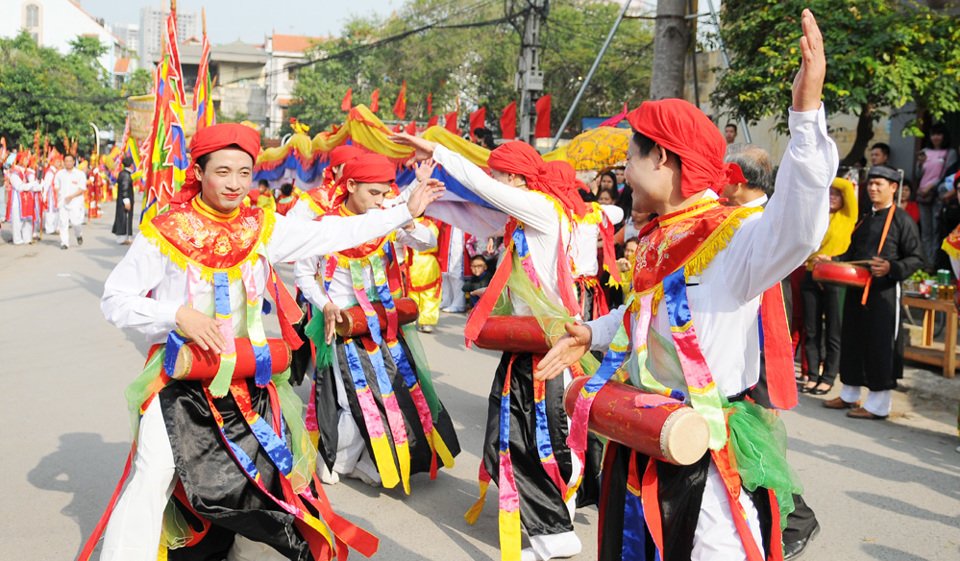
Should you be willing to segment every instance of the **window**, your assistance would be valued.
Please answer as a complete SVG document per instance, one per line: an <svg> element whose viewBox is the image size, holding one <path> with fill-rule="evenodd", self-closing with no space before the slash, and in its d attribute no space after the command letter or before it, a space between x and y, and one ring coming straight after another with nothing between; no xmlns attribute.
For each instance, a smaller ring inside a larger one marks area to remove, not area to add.
<svg viewBox="0 0 960 561"><path fill-rule="evenodd" d="M30 29L39 27L39 6L35 4L26 4L24 12L24 28Z"/></svg>
<svg viewBox="0 0 960 561"><path fill-rule="evenodd" d="M22 15L22 28L26 30L35 41L39 44L41 43L42 14L40 5L35 2L28 2L23 4Z"/></svg>
<svg viewBox="0 0 960 561"><path fill-rule="evenodd" d="M287 72L288 80L293 81L297 79L297 75L298 65L295 63L289 63L284 66Z"/></svg>

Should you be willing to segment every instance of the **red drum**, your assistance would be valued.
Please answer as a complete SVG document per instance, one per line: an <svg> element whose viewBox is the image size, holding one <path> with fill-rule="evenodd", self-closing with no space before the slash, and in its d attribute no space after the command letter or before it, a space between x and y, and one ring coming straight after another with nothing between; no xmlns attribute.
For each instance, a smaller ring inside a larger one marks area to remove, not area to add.
<svg viewBox="0 0 960 561"><path fill-rule="evenodd" d="M635 387L609 380L597 393L589 413L588 427L591 432L624 445L648 456L677 465L690 465L701 459L707 451L709 443L709 428L703 416L678 400L645 392ZM573 416L577 400L589 378L585 376L574 379L565 392L564 407L569 416Z"/></svg>
<svg viewBox="0 0 960 561"><path fill-rule="evenodd" d="M862 288L866 287L868 281L872 275L870 269L863 266L840 262L825 261L821 261L814 264L812 275L813 281L825 283Z"/></svg>
<svg viewBox="0 0 960 561"><path fill-rule="evenodd" d="M365 312L358 305L341 310L344 321L336 324L336 333L345 338L352 338L364 335L369 333ZM419 312L416 302L410 298L400 298L394 300L397 311L399 325L409 324L417 320ZM385 308L381 302L376 302L372 304L378 316L381 330L386 330L387 324Z"/></svg>
<svg viewBox="0 0 960 561"><path fill-rule="evenodd" d="M182 345L177 357L173 375L173 379L190 380L212 380L220 368L220 354L210 351L203 351L194 341ZM236 348L236 365L233 376L234 379L245 379L254 377L256 370L256 362L252 344L248 338L237 338L234 343ZM272 374L278 374L289 368L291 360L291 349L283 339L269 338L266 342L270 352Z"/></svg>
<svg viewBox="0 0 960 561"><path fill-rule="evenodd" d="M477 337L475 342L477 346L484 349L520 353L546 354L551 347L545 336L543 329L535 316L490 316L486 320Z"/></svg>

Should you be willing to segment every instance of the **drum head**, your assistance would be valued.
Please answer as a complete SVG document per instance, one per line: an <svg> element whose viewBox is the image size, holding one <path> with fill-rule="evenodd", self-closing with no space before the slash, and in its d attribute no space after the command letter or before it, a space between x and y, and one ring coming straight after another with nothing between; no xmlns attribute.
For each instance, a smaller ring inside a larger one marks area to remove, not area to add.
<svg viewBox="0 0 960 561"><path fill-rule="evenodd" d="M677 411L668 418L662 427L660 440L663 457L673 464L680 465L690 465L701 459L708 449L709 441L709 427L704 417L691 408L684 408Z"/></svg>

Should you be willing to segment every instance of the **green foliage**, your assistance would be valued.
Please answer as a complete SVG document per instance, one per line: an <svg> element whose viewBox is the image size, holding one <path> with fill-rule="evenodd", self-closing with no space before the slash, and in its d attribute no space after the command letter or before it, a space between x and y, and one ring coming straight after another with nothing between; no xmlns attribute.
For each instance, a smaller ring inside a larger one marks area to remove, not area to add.
<svg viewBox="0 0 960 561"><path fill-rule="evenodd" d="M738 2L724 2L722 37L732 56L730 71L724 74L711 98L714 104L753 123L766 116L777 116L783 128L787 122L787 108L791 103L791 84L800 63L799 39L801 35L799 20L802 9L811 8L823 33L827 65L824 102L829 111L855 114L876 121L888 109L898 109L911 102L937 120L946 113L960 111L960 22L955 18L917 4L891 0L742 0ZM920 135L919 123L912 122L903 134Z"/></svg>
<svg viewBox="0 0 960 561"><path fill-rule="evenodd" d="M63 55L50 48L40 48L25 30L13 39L0 39L0 133L8 139L8 146L20 144L32 148L35 131L39 128L41 135L48 135L51 143L62 147L63 136L78 137L81 149L88 149L93 144L91 121L103 129L122 126L124 117L124 103L118 92L109 86L97 57L104 52L97 39L88 37L79 37L71 43L71 53Z"/></svg>
<svg viewBox="0 0 960 561"><path fill-rule="evenodd" d="M119 94L123 97L146 95L151 94L154 83L154 74L145 68L138 68L127 76L123 83Z"/></svg>
<svg viewBox="0 0 960 561"><path fill-rule="evenodd" d="M326 59L300 70L294 94L298 101L288 113L318 131L345 119L339 106L349 86L353 89L353 103L370 105L370 94L380 88L380 118L394 120L392 109L403 80L407 81L407 120L428 121L426 95L433 93L433 113L441 116L456 109L458 95L461 104L460 123L465 127L468 114L478 107L487 107L487 126L497 129L501 110L512 101L520 101L513 83L519 54L521 17L504 22L504 3L469 0L409 0L386 20L356 17L348 22L338 38L319 44L314 56ZM618 5L600 0L554 0L541 34L543 47L540 63L545 75L544 93L553 94L552 125L556 131L617 16ZM576 126L582 116L619 113L625 101L634 106L644 99L649 88L652 41L651 31L633 19L622 24L571 122ZM378 46L377 41L411 32L438 21L440 25Z"/></svg>

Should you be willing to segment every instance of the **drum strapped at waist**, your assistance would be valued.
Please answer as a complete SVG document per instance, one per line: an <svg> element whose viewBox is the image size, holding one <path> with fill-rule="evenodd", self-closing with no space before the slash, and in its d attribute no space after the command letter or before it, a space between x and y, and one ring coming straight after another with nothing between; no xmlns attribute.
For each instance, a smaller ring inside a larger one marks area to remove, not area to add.
<svg viewBox="0 0 960 561"><path fill-rule="evenodd" d="M542 326L535 316L490 316L486 320L477 336L475 343L478 347L489 350L495 350L518 353L544 354L548 352L555 341L550 341L544 332Z"/></svg>
<svg viewBox="0 0 960 561"><path fill-rule="evenodd" d="M336 333L343 338L353 338L368 334L369 332L365 311L358 305L340 310L343 321L336 323ZM416 302L410 298L398 298L394 300L399 325L411 324L417 320L419 313ZM380 302L376 302L372 305L378 317L381 331L387 330L387 314L384 305Z"/></svg>
<svg viewBox="0 0 960 561"><path fill-rule="evenodd" d="M819 261L814 264L812 272L812 278L815 282L854 287L861 288L865 288L872 275L869 268L858 264L841 262L825 261Z"/></svg>
<svg viewBox="0 0 960 561"><path fill-rule="evenodd" d="M211 381L220 369L221 355L211 350L203 350L196 342L188 342L181 347L177 356L172 378L180 380L192 380ZM234 342L236 353L236 363L233 373L233 380L254 378L257 366L254 347L249 338L235 338ZM291 361L291 350L289 346L282 338L268 338L264 344L269 350L271 365L271 374L275 375L283 372L289 368ZM153 347L161 347L164 345L156 345Z"/></svg>
<svg viewBox="0 0 960 561"><path fill-rule="evenodd" d="M678 400L644 391L638 388L614 381L608 381L597 393L589 412L588 427L591 432L624 445L650 457L677 465L690 465L701 459L707 451L709 443L709 428L706 419L691 407ZM574 415L577 400L589 378L580 377L574 379L566 390L564 397L564 408L568 415Z"/></svg>

